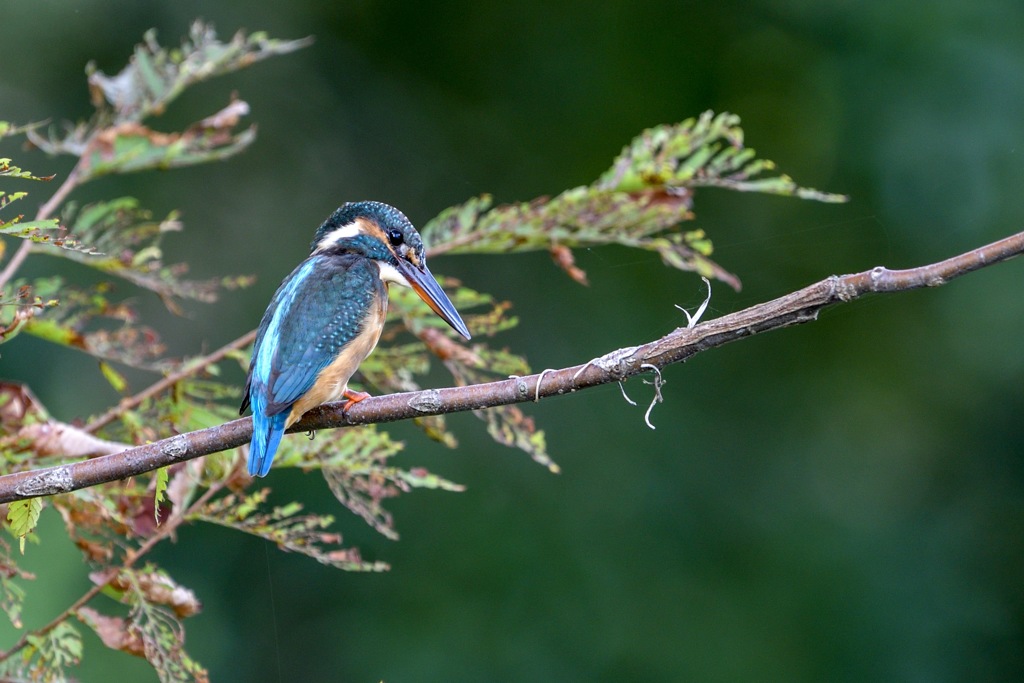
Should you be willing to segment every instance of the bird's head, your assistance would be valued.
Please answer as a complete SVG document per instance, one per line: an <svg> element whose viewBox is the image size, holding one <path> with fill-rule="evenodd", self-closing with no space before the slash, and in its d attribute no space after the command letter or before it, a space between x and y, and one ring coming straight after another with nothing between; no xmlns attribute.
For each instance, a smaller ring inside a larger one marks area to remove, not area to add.
<svg viewBox="0 0 1024 683"><path fill-rule="evenodd" d="M427 268L424 246L420 235L403 213L394 207L380 202L365 201L347 203L338 208L318 229L311 245L311 253L328 255L357 254L373 260L378 264L381 279L412 288L428 305L438 315L466 339L470 339L469 331L452 303Z"/></svg>

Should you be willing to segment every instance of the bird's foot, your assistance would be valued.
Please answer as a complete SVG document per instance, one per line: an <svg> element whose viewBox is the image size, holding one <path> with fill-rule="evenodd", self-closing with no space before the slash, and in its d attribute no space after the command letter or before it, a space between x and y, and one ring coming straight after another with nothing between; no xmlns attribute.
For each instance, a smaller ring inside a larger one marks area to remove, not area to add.
<svg viewBox="0 0 1024 683"><path fill-rule="evenodd" d="M358 392L347 389L342 394L344 398L348 399L342 408L343 412L348 411L352 405L370 397L370 394L365 392Z"/></svg>

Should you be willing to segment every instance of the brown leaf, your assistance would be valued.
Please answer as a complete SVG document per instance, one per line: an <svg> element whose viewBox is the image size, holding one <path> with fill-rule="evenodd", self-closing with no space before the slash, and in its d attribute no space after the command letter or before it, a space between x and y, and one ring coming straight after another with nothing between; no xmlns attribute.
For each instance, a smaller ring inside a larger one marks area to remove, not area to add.
<svg viewBox="0 0 1024 683"><path fill-rule="evenodd" d="M0 382L0 428L6 433L11 433L18 430L26 421L42 421L48 418L46 410L26 385L12 382Z"/></svg>
<svg viewBox="0 0 1024 683"><path fill-rule="evenodd" d="M453 359L462 364L474 367L480 367L483 363L482 359L472 351L449 337L438 329L432 328L424 328L418 333L419 337L436 356L443 360Z"/></svg>
<svg viewBox="0 0 1024 683"><path fill-rule="evenodd" d="M90 561L100 563L109 562L113 557L113 549L111 545L102 543L94 540L82 538L75 538L75 544L86 556Z"/></svg>
<svg viewBox="0 0 1024 683"><path fill-rule="evenodd" d="M77 615L80 621L92 629L107 647L141 657L145 656L143 641L135 631L129 629L126 619L104 615L86 605L77 610Z"/></svg>
<svg viewBox="0 0 1024 683"><path fill-rule="evenodd" d="M105 586L117 577L117 568L106 568L106 569L94 571L88 574L88 578L96 585L101 586Z"/></svg>
<svg viewBox="0 0 1024 683"><path fill-rule="evenodd" d="M96 437L83 430L61 422L51 420L46 422L24 426L18 433L19 439L29 442L29 449L39 456L61 455L70 458L77 457L90 457L120 452L132 446L118 442L107 441Z"/></svg>
<svg viewBox="0 0 1024 683"><path fill-rule="evenodd" d="M553 244L549 250L554 262L568 274L573 280L582 285L589 286L589 284L586 273L576 265L573 253L571 249L563 245Z"/></svg>
<svg viewBox="0 0 1024 683"><path fill-rule="evenodd" d="M193 591L177 584L169 576L156 572L139 572L134 574L135 583L127 576L120 574L105 582L122 591L127 592L136 588L140 591L147 602L153 604L167 606L180 618L191 616L201 611L202 606ZM102 580L104 574L94 573L97 577L89 576L97 583Z"/></svg>
<svg viewBox="0 0 1024 683"><path fill-rule="evenodd" d="M242 117L250 114L250 108L247 102L243 100L237 99L233 96L231 101L226 107L212 115L198 122L197 127L211 129L230 129L237 125Z"/></svg>
<svg viewBox="0 0 1024 683"><path fill-rule="evenodd" d="M168 147L179 139L181 135L176 133L172 134L161 133L135 122L127 122L119 125L104 129L97 133L91 143L102 158L110 160L115 157L115 145L119 138L141 137L146 138L156 147ZM87 156L83 155L82 160L86 160Z"/></svg>

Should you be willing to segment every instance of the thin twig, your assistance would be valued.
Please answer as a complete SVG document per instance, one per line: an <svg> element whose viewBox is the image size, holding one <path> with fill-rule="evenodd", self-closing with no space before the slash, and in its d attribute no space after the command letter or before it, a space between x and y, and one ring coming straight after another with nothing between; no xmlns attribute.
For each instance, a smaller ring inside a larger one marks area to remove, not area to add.
<svg viewBox="0 0 1024 683"><path fill-rule="evenodd" d="M36 220L43 220L48 219L62 200L77 186L80 172L81 159L50 198L39 209L36 216ZM24 239L16 252L12 255L11 259L0 273L0 289L12 279L17 270L32 251L33 243L30 239Z"/></svg>
<svg viewBox="0 0 1024 683"><path fill-rule="evenodd" d="M891 270L881 267L851 275L833 276L785 296L688 328L679 328L660 339L635 347L616 351L582 365L542 373L545 380L537 395L547 397L625 379L648 371L645 365L661 368L687 359L699 353L762 332L814 321L820 309L854 300L867 294L894 292L941 285L962 275L1024 253L1024 232L941 262L907 270ZM0 503L61 493L137 475L166 465L241 446L251 438L252 419L243 418L215 427L179 435L122 452L70 464L0 476ZM393 421L514 404L536 398L519 387L541 380L539 375L474 385L370 397L344 411L342 401L312 409L288 431L297 432Z"/></svg>
<svg viewBox="0 0 1024 683"><path fill-rule="evenodd" d="M211 364L219 361L229 353L246 346L254 340L257 330L252 330L223 346L219 349L204 357L192 361L182 368L166 376L135 395L120 402L115 406L100 416L91 421L84 427L84 431L92 433L113 421L129 410L133 409L146 400L159 394L185 378L203 370Z"/></svg>
<svg viewBox="0 0 1024 683"><path fill-rule="evenodd" d="M42 205L37 213L36 220L43 220L50 217L55 211L58 206L66 197L78 184L85 157L81 157L65 179L51 197Z"/></svg>

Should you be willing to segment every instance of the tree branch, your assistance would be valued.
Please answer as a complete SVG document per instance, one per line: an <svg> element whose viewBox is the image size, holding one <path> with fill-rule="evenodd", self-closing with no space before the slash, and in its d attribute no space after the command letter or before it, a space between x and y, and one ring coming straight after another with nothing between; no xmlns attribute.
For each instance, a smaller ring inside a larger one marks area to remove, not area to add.
<svg viewBox="0 0 1024 683"><path fill-rule="evenodd" d="M103 414L91 421L85 426L84 432L93 433L116 419L127 411L137 407L146 400L155 396L177 383L190 376L204 370L210 365L221 360L230 353L246 346L252 342L255 338L257 330L254 329L230 342L207 356L193 360L178 370L166 376L135 395L125 399Z"/></svg>
<svg viewBox="0 0 1024 683"><path fill-rule="evenodd" d="M890 270L881 266L861 273L831 277L774 300L688 328L679 328L662 338L639 346L619 349L581 365L477 385L403 393L367 398L343 413L340 402L315 408L288 431L295 432L397 421L410 418L481 409L529 401L618 381L687 359L699 353L758 333L813 321L821 309L875 293L887 293L937 286L973 271L1011 258L1024 252L1023 232L935 264L904 270ZM251 439L251 418L243 418L210 428L184 434L117 453L76 463L0 476L0 503L70 491L133 476L178 462L238 447Z"/></svg>

